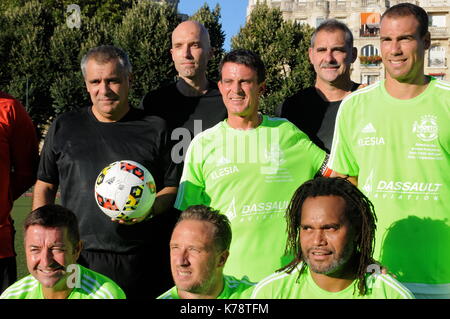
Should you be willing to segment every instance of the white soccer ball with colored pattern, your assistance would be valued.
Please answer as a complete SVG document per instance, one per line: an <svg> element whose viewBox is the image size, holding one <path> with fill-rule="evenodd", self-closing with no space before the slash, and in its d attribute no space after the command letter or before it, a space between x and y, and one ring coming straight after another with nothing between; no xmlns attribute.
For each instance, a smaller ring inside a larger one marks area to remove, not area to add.
<svg viewBox="0 0 450 319"><path fill-rule="evenodd" d="M129 221L131 219L142 217L150 210L155 200L156 192L156 187L154 179L150 172L142 165L134 161L128 160L122 160L110 164L101 171L96 180L95 187L95 200L101 211L110 217L119 220Z"/></svg>

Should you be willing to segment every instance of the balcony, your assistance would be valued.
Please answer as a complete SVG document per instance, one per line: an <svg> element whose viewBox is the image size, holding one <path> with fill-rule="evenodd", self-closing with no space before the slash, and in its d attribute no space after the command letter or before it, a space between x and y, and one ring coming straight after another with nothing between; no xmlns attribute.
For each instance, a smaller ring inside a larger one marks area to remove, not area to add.
<svg viewBox="0 0 450 319"><path fill-rule="evenodd" d="M436 27L430 26L429 29L430 35L431 33L431 38L440 38L444 37L445 38L449 38L450 36L449 28L447 27Z"/></svg>
<svg viewBox="0 0 450 319"><path fill-rule="evenodd" d="M372 55L374 56L361 56L359 57L360 63L362 67L369 67L378 66L381 64L382 60L382 58L381 57L377 55Z"/></svg>
<svg viewBox="0 0 450 319"><path fill-rule="evenodd" d="M347 13L347 11L350 11L350 2L349 2L347 7L347 1L332 1L334 2L330 2L329 7L330 12L337 13Z"/></svg>
<svg viewBox="0 0 450 319"><path fill-rule="evenodd" d="M289 2L281 2L280 9L283 12L293 12L293 3Z"/></svg>
<svg viewBox="0 0 450 319"><path fill-rule="evenodd" d="M379 37L380 33L380 29L378 28L369 28L364 25L360 28L360 37Z"/></svg>
<svg viewBox="0 0 450 319"><path fill-rule="evenodd" d="M315 2L315 6L316 8L328 11L329 9L329 2L324 0L316 0Z"/></svg>
<svg viewBox="0 0 450 319"><path fill-rule="evenodd" d="M380 4L383 3L384 5L384 1L376 0L362 0L361 3L361 7L375 6Z"/></svg>
<svg viewBox="0 0 450 319"><path fill-rule="evenodd" d="M443 8L450 6L450 0L422 0L421 5L423 8L434 7L445 7Z"/></svg>

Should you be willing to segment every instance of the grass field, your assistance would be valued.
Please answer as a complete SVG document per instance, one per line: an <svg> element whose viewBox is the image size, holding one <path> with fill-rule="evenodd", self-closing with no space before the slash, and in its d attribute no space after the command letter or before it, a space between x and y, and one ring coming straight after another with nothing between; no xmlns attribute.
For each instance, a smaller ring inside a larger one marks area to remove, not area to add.
<svg viewBox="0 0 450 319"><path fill-rule="evenodd" d="M31 202L32 198L29 197L22 196L14 202L12 213L13 218L16 231L15 238L15 247L17 255L17 261L18 279L22 278L28 274L25 257L23 242L23 233L22 229L24 220L26 216L31 210Z"/></svg>

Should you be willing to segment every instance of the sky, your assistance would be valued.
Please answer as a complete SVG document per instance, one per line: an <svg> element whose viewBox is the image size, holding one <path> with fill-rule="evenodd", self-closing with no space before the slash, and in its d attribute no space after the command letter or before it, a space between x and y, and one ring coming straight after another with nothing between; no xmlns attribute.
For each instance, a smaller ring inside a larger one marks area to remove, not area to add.
<svg viewBox="0 0 450 319"><path fill-rule="evenodd" d="M248 0L180 0L178 7L179 14L180 13L188 14L189 16L193 15L196 11L206 3L208 4L211 10L213 10L218 2L221 8L221 17L220 21L222 25L222 29L225 34L224 50L229 52L231 44L231 38L239 32L240 28L245 25L246 15Z"/></svg>

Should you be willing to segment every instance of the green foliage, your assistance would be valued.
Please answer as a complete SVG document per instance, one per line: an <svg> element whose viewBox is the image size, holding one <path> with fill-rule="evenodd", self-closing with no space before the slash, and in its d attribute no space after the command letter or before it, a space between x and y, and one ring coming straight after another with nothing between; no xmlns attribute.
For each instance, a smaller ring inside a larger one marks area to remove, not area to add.
<svg viewBox="0 0 450 319"><path fill-rule="evenodd" d="M270 8L265 4L258 4L253 10L246 25L240 31L236 36L232 38L232 49L242 48L254 51L260 55L266 66L266 84L267 88L261 100L260 110L264 113L272 115L276 107L287 97L293 94L299 89L313 85L315 76L314 71L309 62L308 55L309 42L313 29L307 26L288 21L284 21L280 10Z"/></svg>
<svg viewBox="0 0 450 319"><path fill-rule="evenodd" d="M132 88L129 99L131 104L137 106L144 94L172 81L176 75L176 71L173 65L170 53L171 43L171 32L180 21L176 13L172 7L165 4L158 4L146 1L141 1L128 11L120 25L115 29L114 38L114 44L125 50L128 54L133 67L133 75Z"/></svg>
<svg viewBox="0 0 450 319"><path fill-rule="evenodd" d="M49 106L52 104L50 94L48 89L52 80L51 67L50 61L48 58L49 44L49 40L53 32L54 26L51 11L37 1L29 1L20 7L11 7L4 12L4 21L8 26L8 30L10 38L9 51L6 62L5 69L10 73L6 78L10 81L5 85L4 90L22 101L36 125L40 126L44 125L53 114L53 110Z"/></svg>
<svg viewBox="0 0 450 319"><path fill-rule="evenodd" d="M119 1L115 0L86 0L78 1L74 2L73 0L64 0L67 1L72 1L72 3L77 3L82 9L82 14L86 15L89 18L95 17L101 21L114 24L120 24L122 20L124 13L125 12L132 7L135 0L123 0Z"/></svg>
<svg viewBox="0 0 450 319"><path fill-rule="evenodd" d="M0 88L5 88L11 80L12 75L9 69L8 63L5 62L9 60L12 45L15 41L15 36L14 31L9 21L3 13L0 16Z"/></svg>
<svg viewBox="0 0 450 319"><path fill-rule="evenodd" d="M195 20L203 24L208 30L210 37L211 46L213 51L213 55L208 65L207 76L210 79L214 81L218 81L219 75L218 67L222 58L224 54L223 46L225 38L225 34L222 30L222 25L219 21L221 17L219 3L212 12L206 2L191 18L191 20Z"/></svg>
<svg viewBox="0 0 450 319"><path fill-rule="evenodd" d="M2 0L0 6L0 90L10 93L23 102L41 133L57 114L91 104L80 68L81 58L90 48L105 44L113 44L121 47L129 54L134 73L130 95L130 102L133 106L138 104L143 94L173 80L176 73L170 57L170 34L180 20L173 8L148 1L126 0L122 1L104 0L79 0L75 2L71 0ZM70 28L67 22L74 11L67 11L69 5L74 3L79 4L81 13L81 28Z"/></svg>
<svg viewBox="0 0 450 319"><path fill-rule="evenodd" d="M87 34L87 24L82 24L80 29L74 28L70 28L65 24L61 24L55 28L54 33L50 41L50 53L49 57L53 67L54 79L50 87L50 91L53 101L52 106L57 114L89 105L90 102L85 87L82 74L80 68L81 53L80 48Z"/></svg>
<svg viewBox="0 0 450 319"><path fill-rule="evenodd" d="M59 113L85 106L90 104L79 65L81 58L90 48L104 44L114 44L124 49L129 55L133 68L132 89L130 93L130 104L136 106L144 94L172 81L176 75L170 53L172 31L180 21L172 7L151 1L126 0L122 1L104 0L76 0L81 10L81 27L70 29L66 23L70 13L66 9L73 0L1 0L0 8L0 90L10 93L23 102L34 121L41 130ZM261 100L261 111L272 115L275 107L298 90L313 84L315 75L309 61L307 52L312 31L310 27L283 21L281 12L277 9L270 9L265 5L258 5L252 12L248 22L232 40L232 49L243 48L252 50L260 54L267 67L267 90ZM213 11L206 3L190 18L204 24L209 32L212 46L215 53L208 66L208 78L218 80L218 66L223 54L224 35L220 21L220 6L216 5Z"/></svg>

